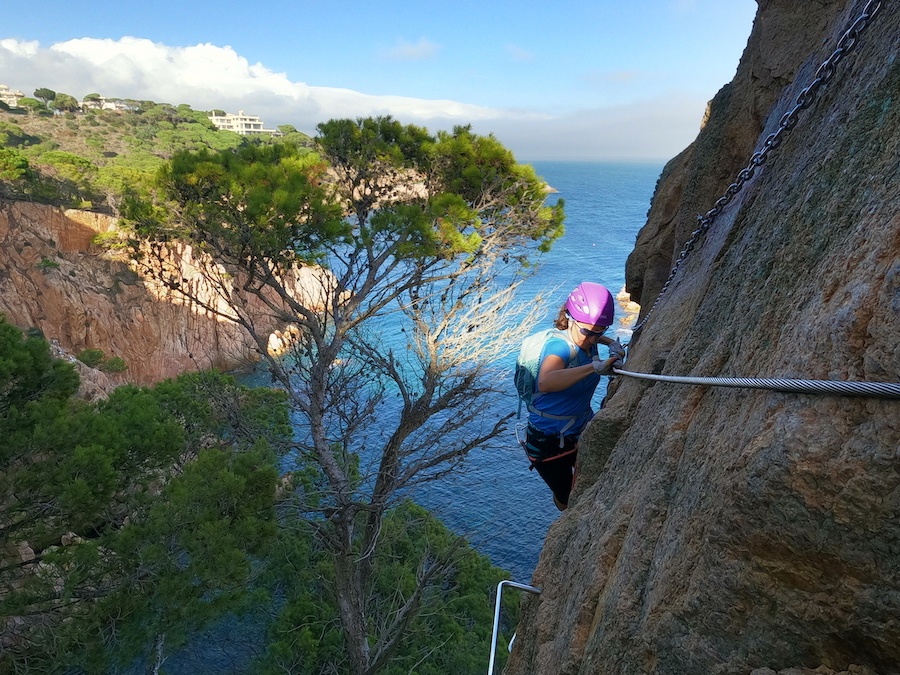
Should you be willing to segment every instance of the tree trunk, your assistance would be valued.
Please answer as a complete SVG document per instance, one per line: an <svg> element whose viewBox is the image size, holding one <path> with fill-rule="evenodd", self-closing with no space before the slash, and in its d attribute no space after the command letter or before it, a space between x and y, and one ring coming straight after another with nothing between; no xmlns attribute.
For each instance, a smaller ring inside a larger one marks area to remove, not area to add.
<svg viewBox="0 0 900 675"><path fill-rule="evenodd" d="M336 589L340 618L346 642L348 655L350 662L350 672L354 675L365 675L369 674L370 655L366 617L364 605L364 596L358 567L355 563L353 553L347 550L333 553L335 567Z"/></svg>
<svg viewBox="0 0 900 675"><path fill-rule="evenodd" d="M165 660L163 656L165 638L164 634L160 633L156 635L153 645L151 656L148 662L146 671L147 675L159 675L162 666Z"/></svg>

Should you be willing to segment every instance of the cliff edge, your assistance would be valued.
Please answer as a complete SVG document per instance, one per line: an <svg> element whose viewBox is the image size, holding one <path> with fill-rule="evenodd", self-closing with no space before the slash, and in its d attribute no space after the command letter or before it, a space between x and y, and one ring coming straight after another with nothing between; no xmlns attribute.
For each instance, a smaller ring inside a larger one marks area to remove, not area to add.
<svg viewBox="0 0 900 675"><path fill-rule="evenodd" d="M186 248L166 263L166 270L197 289L206 306L220 309L214 311L186 302L184 298L140 273L125 257L96 244L97 236L116 232L117 220L102 214L0 199L0 310L11 323L25 329L38 328L62 355L76 355L87 348L101 350L106 356L124 359L126 371L104 373L78 365L87 398L95 398L123 383L151 384L187 371L212 368L226 370L240 369L258 360L260 349L276 350L289 335L265 306L247 308L251 315L272 333L268 346L254 344L240 326L221 315L229 312L197 270L191 251ZM294 280L294 294L315 306L320 305L324 272L302 267Z"/></svg>
<svg viewBox="0 0 900 675"><path fill-rule="evenodd" d="M675 674L809 672L899 673L900 659L900 401L676 385L618 378L618 390L582 436L578 480L570 507L550 529L533 582L543 594L527 596L506 675L542 674L657 673ZM883 2L859 41L797 124L701 239L629 352L627 370L707 377L765 377L900 382L900 4ZM753 31L735 77L712 101L708 119L696 142L666 166L629 266L629 288L647 312L699 214L709 209L796 100L866 2L760 0Z"/></svg>

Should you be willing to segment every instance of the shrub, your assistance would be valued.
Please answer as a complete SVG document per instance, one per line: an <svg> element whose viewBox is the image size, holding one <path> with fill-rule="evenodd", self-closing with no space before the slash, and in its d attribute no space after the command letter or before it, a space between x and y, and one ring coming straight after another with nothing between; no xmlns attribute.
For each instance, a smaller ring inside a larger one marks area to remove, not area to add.
<svg viewBox="0 0 900 675"><path fill-rule="evenodd" d="M52 269L58 269L61 265L59 263L43 256L40 261L36 264L38 268L45 272Z"/></svg>
<svg viewBox="0 0 900 675"><path fill-rule="evenodd" d="M79 352L75 357L84 364L90 367L97 367L103 360L105 356L104 352L99 349L88 348Z"/></svg>
<svg viewBox="0 0 900 675"><path fill-rule="evenodd" d="M27 178L29 169L29 164L26 158L18 151L11 148L0 148L0 180L9 181L15 181Z"/></svg>
<svg viewBox="0 0 900 675"><path fill-rule="evenodd" d="M99 369L108 373L120 373L127 370L127 365L124 359L117 357L111 357L102 361L99 366Z"/></svg>

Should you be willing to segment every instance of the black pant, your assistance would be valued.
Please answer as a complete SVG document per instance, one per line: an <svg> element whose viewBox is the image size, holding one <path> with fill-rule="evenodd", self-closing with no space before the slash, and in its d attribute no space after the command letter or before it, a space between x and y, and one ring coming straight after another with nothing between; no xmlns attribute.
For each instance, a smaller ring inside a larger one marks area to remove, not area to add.
<svg viewBox="0 0 900 675"><path fill-rule="evenodd" d="M550 435L540 431L529 425L526 434L525 450L534 468L549 487L560 504L567 506L571 490L573 486L574 471L577 455L577 436L564 436L561 448L559 434Z"/></svg>

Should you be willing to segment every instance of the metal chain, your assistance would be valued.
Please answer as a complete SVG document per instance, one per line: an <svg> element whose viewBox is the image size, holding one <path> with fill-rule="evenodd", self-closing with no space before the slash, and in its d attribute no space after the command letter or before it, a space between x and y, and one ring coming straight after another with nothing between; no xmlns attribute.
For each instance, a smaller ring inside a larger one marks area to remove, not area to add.
<svg viewBox="0 0 900 675"><path fill-rule="evenodd" d="M743 188L746 183L754 176L756 169L765 163L769 153L782 143L784 135L793 129L799 120L800 111L810 107L814 103L819 90L833 78L836 66L856 45L861 34L881 8L884 0L869 0L862 12L848 27L837 42L837 46L833 52L816 70L813 80L797 96L794 107L782 116L778 129L766 138L761 149L753 154L747 166L739 172L735 180L715 203L713 207L702 216L697 216L698 226L691 234L684 246L669 276L648 312L632 331L635 336L642 330L649 317L673 281L682 263L695 246L700 237L707 231L724 208Z"/></svg>

